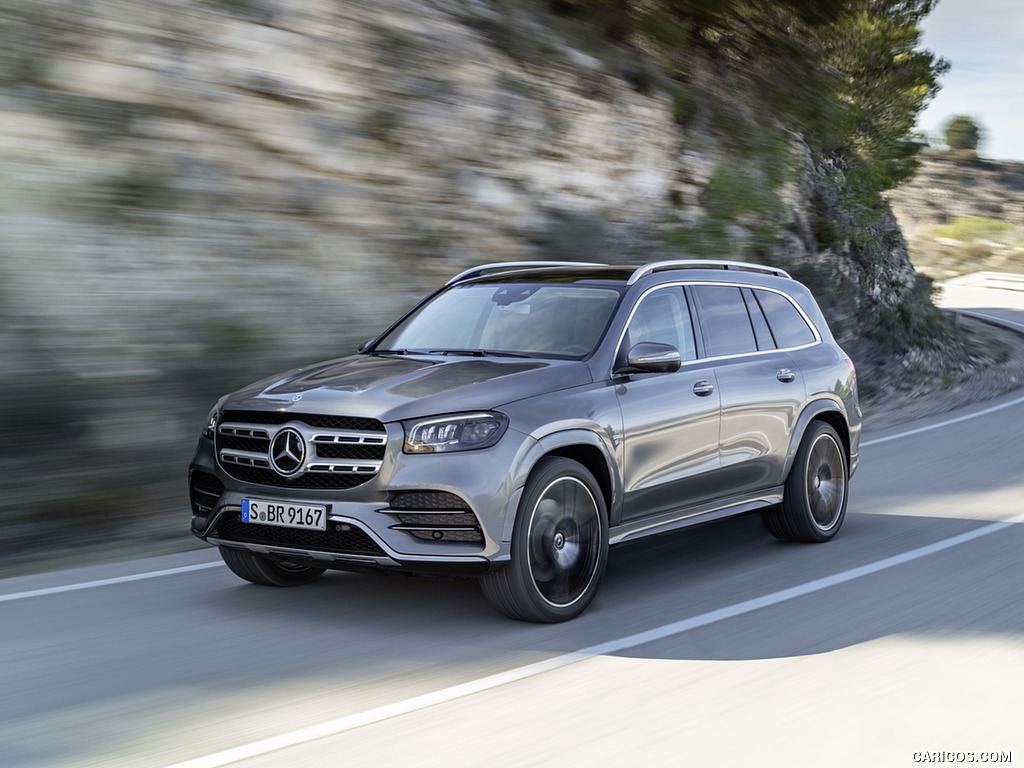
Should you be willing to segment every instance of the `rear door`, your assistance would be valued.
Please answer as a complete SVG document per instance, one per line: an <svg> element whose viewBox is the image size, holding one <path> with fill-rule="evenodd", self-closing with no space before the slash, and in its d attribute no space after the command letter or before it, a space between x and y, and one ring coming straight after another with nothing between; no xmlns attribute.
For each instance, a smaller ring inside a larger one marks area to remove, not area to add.
<svg viewBox="0 0 1024 768"><path fill-rule="evenodd" d="M698 310L706 350L718 383L722 411L720 431L721 495L746 494L780 484L791 435L804 400L806 390L802 373L779 342L762 306L767 305L788 321L783 304L796 311L784 296L775 292L728 285L693 285L688 289ZM814 341L814 335L798 315L798 319Z"/></svg>

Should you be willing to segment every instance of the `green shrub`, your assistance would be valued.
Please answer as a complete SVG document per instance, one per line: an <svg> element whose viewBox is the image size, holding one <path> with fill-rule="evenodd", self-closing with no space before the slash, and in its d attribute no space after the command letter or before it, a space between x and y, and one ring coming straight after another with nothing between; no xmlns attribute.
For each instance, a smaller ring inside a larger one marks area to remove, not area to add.
<svg viewBox="0 0 1024 768"><path fill-rule="evenodd" d="M39 51L11 49L0 53L0 82L37 87L45 86L50 66Z"/></svg>
<svg viewBox="0 0 1024 768"><path fill-rule="evenodd" d="M961 150L976 151L982 136L982 132L978 124L971 117L964 115L957 115L950 120L945 130L946 143L951 150Z"/></svg>
<svg viewBox="0 0 1024 768"><path fill-rule="evenodd" d="M735 258L735 251L724 225L720 222L708 221L698 226L680 226L670 230L667 237L669 244L681 253L688 257L713 258Z"/></svg>
<svg viewBox="0 0 1024 768"><path fill-rule="evenodd" d="M932 298L934 287L931 278L917 273L914 289L901 303L883 310L876 325L871 332L871 336L886 350L895 353L902 353L914 347L926 346L940 340L947 331L947 319L933 303Z"/></svg>
<svg viewBox="0 0 1024 768"><path fill-rule="evenodd" d="M697 110L697 101L693 93L689 90L681 86L676 85L672 87L671 91L672 97L672 116L676 124L681 125L686 125L695 117Z"/></svg>
<svg viewBox="0 0 1024 768"><path fill-rule="evenodd" d="M366 114L362 122L362 128L367 135L383 144L391 146L398 145L401 125L401 118L397 110L391 107L381 106Z"/></svg>
<svg viewBox="0 0 1024 768"><path fill-rule="evenodd" d="M983 240L1005 243L1015 243L1024 239L1024 229L1005 221L977 216L958 217L948 224L938 226L933 229L932 233L935 238L946 238L966 242L971 242Z"/></svg>
<svg viewBox="0 0 1024 768"><path fill-rule="evenodd" d="M136 167L128 170L107 180L104 185L108 201L114 208L125 209L156 209L165 208L170 205L174 197L170 176L157 168Z"/></svg>
<svg viewBox="0 0 1024 768"><path fill-rule="evenodd" d="M620 72L623 79L627 81L636 92L648 96L654 93L658 84L659 75L648 62L641 60L623 67Z"/></svg>
<svg viewBox="0 0 1024 768"><path fill-rule="evenodd" d="M827 249L839 243L840 239L839 229L833 221L824 216L818 215L813 220L813 231L817 244L820 249Z"/></svg>

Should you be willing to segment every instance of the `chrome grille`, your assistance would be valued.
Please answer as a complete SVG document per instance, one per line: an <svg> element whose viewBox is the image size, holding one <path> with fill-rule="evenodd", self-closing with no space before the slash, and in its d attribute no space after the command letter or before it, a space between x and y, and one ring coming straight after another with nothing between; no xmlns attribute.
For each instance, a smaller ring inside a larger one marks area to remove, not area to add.
<svg viewBox="0 0 1024 768"><path fill-rule="evenodd" d="M248 411L225 411L217 430L217 456L228 475L245 482L280 487L314 489L342 489L355 487L369 480L379 472L385 454L387 437L383 423L373 419L312 414ZM306 446L306 455L303 470L286 477L274 470L270 455L270 448L275 436L287 425L301 432Z"/></svg>

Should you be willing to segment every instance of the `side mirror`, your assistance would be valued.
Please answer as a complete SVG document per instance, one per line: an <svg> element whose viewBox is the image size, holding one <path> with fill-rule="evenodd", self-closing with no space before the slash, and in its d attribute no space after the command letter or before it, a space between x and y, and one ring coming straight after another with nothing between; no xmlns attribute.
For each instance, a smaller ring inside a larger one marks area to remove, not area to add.
<svg viewBox="0 0 1024 768"><path fill-rule="evenodd" d="M626 364L616 369L615 374L644 373L662 373L673 372L679 369L681 364L681 356L678 350L671 345L653 342L642 342L633 346L628 352Z"/></svg>

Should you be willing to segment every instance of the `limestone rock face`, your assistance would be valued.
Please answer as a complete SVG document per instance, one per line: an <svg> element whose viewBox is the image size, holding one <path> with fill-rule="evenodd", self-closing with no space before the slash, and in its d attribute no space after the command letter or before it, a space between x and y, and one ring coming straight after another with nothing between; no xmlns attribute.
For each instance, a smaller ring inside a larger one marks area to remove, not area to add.
<svg viewBox="0 0 1024 768"><path fill-rule="evenodd" d="M73 335L87 333L90 361L106 333L116 336L119 359L135 342L158 345L169 315L231 319L275 336L301 330L306 344L328 347L340 336L372 334L401 305L470 262L547 257L624 261L675 255L657 234L666 222L685 225L705 218L701 197L725 151L713 133L679 129L666 93L642 93L605 64L525 14L513 16L486 2L195 0L178 3L16 0L6 5L8 50L2 65L0 163L6 182L0 191L1 245L27 303L49 295L46 320ZM883 242L817 244L811 225L813 204L823 216L842 216L827 195L835 175L814 165L796 136L790 158L797 172L781 191L782 225L769 255L788 263L814 262L855 282L874 301L896 301L911 275L890 221L878 222ZM740 251L750 223L738 216L731 230ZM317 323L304 323L302 305L316 309ZM844 261L868 260L866 271Z"/></svg>
<svg viewBox="0 0 1024 768"><path fill-rule="evenodd" d="M25 296L51 295L50 318L70 332L115 333L125 323L141 334L148 316L158 325L183 306L212 318L242 315L246 324L299 330L304 314L297 303L316 309L319 321L302 330L307 343L328 345L340 335L373 333L406 302L469 262L529 258L549 244L576 258L613 258L609 243L628 239L628 230L663 216L680 144L663 98L643 96L605 71L597 60L563 47L553 64L511 60L478 26L428 3L393 1L372 3L217 1L174 4L46 2L15 5L20 66L35 73L28 83L9 71L0 103L6 115L1 136L3 252L17 255Z"/></svg>

